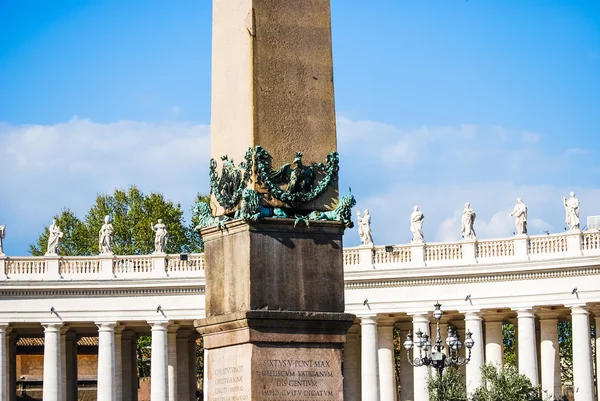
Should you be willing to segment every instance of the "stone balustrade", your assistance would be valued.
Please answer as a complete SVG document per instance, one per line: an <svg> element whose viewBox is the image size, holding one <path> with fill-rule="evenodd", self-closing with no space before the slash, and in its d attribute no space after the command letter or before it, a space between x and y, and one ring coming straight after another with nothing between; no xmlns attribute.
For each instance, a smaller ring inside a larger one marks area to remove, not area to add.
<svg viewBox="0 0 600 401"><path fill-rule="evenodd" d="M347 271L368 270L377 269L381 270L424 267L467 265L480 263L488 265L517 262L558 259L566 257L589 256L600 256L600 231L569 232L559 234L528 236L517 236L503 239L473 240L439 243L418 243L388 246L358 246L344 249L344 266ZM21 281L42 280L79 280L151 278L162 277L204 277L204 254L172 255L109 255L68 257L54 256L32 257L0 257L0 280L17 280Z"/></svg>
<svg viewBox="0 0 600 401"><path fill-rule="evenodd" d="M86 280L107 280L180 277L187 278L204 278L204 254L173 255L152 255L126 255L72 256L10 257L4 256L0 257L0 280L9 281Z"/></svg>
<svg viewBox="0 0 600 401"><path fill-rule="evenodd" d="M476 240L466 240L454 242L434 243L416 243L404 245L384 246L361 246L344 249L344 266L347 271L382 269L394 269L426 267L470 265L480 263L485 265L518 262L559 259L567 257L600 256L600 231L569 231L559 234L528 236L523 235L504 239Z"/></svg>

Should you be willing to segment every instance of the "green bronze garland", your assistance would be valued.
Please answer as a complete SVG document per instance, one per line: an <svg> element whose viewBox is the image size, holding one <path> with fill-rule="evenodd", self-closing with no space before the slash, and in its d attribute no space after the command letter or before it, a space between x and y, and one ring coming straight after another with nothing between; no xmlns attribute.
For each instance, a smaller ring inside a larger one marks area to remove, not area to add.
<svg viewBox="0 0 600 401"><path fill-rule="evenodd" d="M245 162L240 163L237 169L231 160L230 162L227 156L220 158L224 161L221 178L219 178L216 170L217 162L213 159L210 160L210 169L209 176L211 191L220 205L227 210L231 210L237 206L242 198L242 191L246 187L246 183L251 179L253 162L253 154L251 146L247 151L245 157ZM245 170L242 176L241 170Z"/></svg>
<svg viewBox="0 0 600 401"><path fill-rule="evenodd" d="M280 201L290 205L307 203L315 199L323 193L331 183L337 180L339 168L339 158L338 153L334 151L327 155L325 164L321 163L312 163L306 167L301 164L302 153L296 153L296 158L293 163L286 164L277 171L272 170L271 156L266 150L256 145L254 158L255 170L257 175L257 179L268 191L271 196ZM324 176L317 185L313 186L315 173L318 169ZM289 184L285 190L279 186ZM297 166L294 168L290 167L293 165Z"/></svg>

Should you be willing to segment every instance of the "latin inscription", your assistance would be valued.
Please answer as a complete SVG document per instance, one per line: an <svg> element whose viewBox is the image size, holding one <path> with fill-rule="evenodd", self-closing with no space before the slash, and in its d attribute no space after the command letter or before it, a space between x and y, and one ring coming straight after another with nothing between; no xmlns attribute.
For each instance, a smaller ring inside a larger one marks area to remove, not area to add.
<svg viewBox="0 0 600 401"><path fill-rule="evenodd" d="M244 393L244 387L243 383L244 377L244 366L235 366L231 367L218 368L213 370L212 379L209 384L209 390L215 396L210 400L215 401L242 401L249 400L249 396Z"/></svg>
<svg viewBox="0 0 600 401"><path fill-rule="evenodd" d="M334 375L331 365L331 360L327 359L269 359L262 361L262 365L257 372L261 377L264 384L261 390L262 401L328 401L337 399L337 392L331 389L332 379Z"/></svg>

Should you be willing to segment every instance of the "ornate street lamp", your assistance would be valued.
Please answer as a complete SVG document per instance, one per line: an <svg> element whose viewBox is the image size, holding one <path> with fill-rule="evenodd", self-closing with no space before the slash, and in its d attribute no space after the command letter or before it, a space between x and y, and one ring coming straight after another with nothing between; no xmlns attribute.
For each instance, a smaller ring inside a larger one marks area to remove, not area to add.
<svg viewBox="0 0 600 401"><path fill-rule="evenodd" d="M430 337L419 329L416 333L416 341L413 341L413 335L409 332L403 345L407 351L408 361L414 366L431 366L438 371L440 378L445 367L456 367L465 365L469 362L474 341L472 338L472 334L469 330L465 333L466 337L464 344L468 350L468 354L466 358L458 356L459 351L463 345L455 328L449 325L446 341L447 353L444 352L445 348L441 336L439 322L443 315L441 308L441 304L437 301L433 315L436 320L436 338L435 343L432 348ZM409 352L416 346L419 351L419 357L412 359Z"/></svg>

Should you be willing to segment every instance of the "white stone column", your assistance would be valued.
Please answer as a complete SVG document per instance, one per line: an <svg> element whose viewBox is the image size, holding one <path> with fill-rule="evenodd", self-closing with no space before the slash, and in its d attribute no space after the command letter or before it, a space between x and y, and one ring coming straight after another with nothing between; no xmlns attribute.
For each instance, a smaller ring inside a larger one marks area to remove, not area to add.
<svg viewBox="0 0 600 401"><path fill-rule="evenodd" d="M43 324L44 330L44 358L43 381L43 401L61 401L61 353L60 344L61 340L60 331L63 324L54 322Z"/></svg>
<svg viewBox="0 0 600 401"><path fill-rule="evenodd" d="M485 359L486 363L495 365L500 368L503 364L503 334L502 329L503 321L492 318L489 321L486 316L485 325Z"/></svg>
<svg viewBox="0 0 600 401"><path fill-rule="evenodd" d="M472 333L472 337L474 344L471 350L471 358L469 362L466 366L466 376L467 394L472 394L476 389L482 385L482 374L481 369L484 363L484 343L482 325L482 319L480 313L478 312L469 311L464 314L465 318L465 332L469 331ZM466 336L462 342L466 341Z"/></svg>
<svg viewBox="0 0 600 401"><path fill-rule="evenodd" d="M397 390L395 381L393 333L393 321L381 321L381 318L378 322L377 333L378 357L380 401L397 401Z"/></svg>
<svg viewBox="0 0 600 401"><path fill-rule="evenodd" d="M429 398L427 390L427 381L429 374L429 368L422 366L413 368L413 381L414 385L413 390L413 395L414 401L429 401ZM419 329L425 334L430 335L430 327L428 315L425 313L413 315L413 334L415 342L416 340L416 333ZM413 352L410 356L414 357L418 356L418 349L415 345Z"/></svg>
<svg viewBox="0 0 600 401"><path fill-rule="evenodd" d="M123 338L122 334L126 327L120 324L115 327L114 343L115 345L115 401L123 401L123 381L124 377L123 366Z"/></svg>
<svg viewBox="0 0 600 401"><path fill-rule="evenodd" d="M595 343L596 365L596 389L597 399L600 399L600 308L597 308L595 315Z"/></svg>
<svg viewBox="0 0 600 401"><path fill-rule="evenodd" d="M539 382L538 378L537 353L535 322L535 316L530 309L520 309L517 311L518 327L518 337L517 341L518 351L518 358L519 372L523 374L529 378L534 386L538 386Z"/></svg>
<svg viewBox="0 0 600 401"><path fill-rule="evenodd" d="M541 371L541 388L543 397L549 397L552 399L561 395L560 368L559 348L558 339L558 321L555 315L545 315L541 312L540 317L540 347L541 361L540 365Z"/></svg>
<svg viewBox="0 0 600 401"><path fill-rule="evenodd" d="M179 325L174 324L170 324L168 327L167 339L168 371L168 397L169 401L177 401L178 376L177 371L177 332Z"/></svg>
<svg viewBox="0 0 600 401"><path fill-rule="evenodd" d="M361 387L362 401L379 401L379 388L378 365L377 325L377 316L364 316L360 317L361 323Z"/></svg>
<svg viewBox="0 0 600 401"><path fill-rule="evenodd" d="M190 330L178 330L177 334L176 343L177 365L177 400L188 401L190 400L190 384L189 386L190 375L189 371L190 365L189 360L190 356L189 352L188 339L190 334Z"/></svg>
<svg viewBox="0 0 600 401"><path fill-rule="evenodd" d="M152 346L151 350L152 354L151 361L151 401L168 401L168 368L167 333L168 321L161 321L159 322L150 322L152 334Z"/></svg>
<svg viewBox="0 0 600 401"><path fill-rule="evenodd" d="M591 344L589 316L589 312L583 308L583 305L571 306L572 326L573 360L573 381L575 401L594 400Z"/></svg>
<svg viewBox="0 0 600 401"><path fill-rule="evenodd" d="M405 348L402 345L400 356L400 401L412 401L414 397L414 392L413 390L414 386L413 367L409 361ZM400 326L400 340L402 344L405 340L409 331L412 331L412 323L402 323Z"/></svg>
<svg viewBox="0 0 600 401"><path fill-rule="evenodd" d="M98 357L97 401L113 401L116 399L115 366L115 327L118 322L96 322L99 334Z"/></svg>
<svg viewBox="0 0 600 401"><path fill-rule="evenodd" d="M10 329L8 323L0 323L0 401L9 401L9 368L8 358L9 354L8 349L8 337L7 333Z"/></svg>
<svg viewBox="0 0 600 401"><path fill-rule="evenodd" d="M63 401L67 401L67 354L66 350L67 346L67 333L70 327L62 326L60 333L60 348L61 350L60 355L61 377L61 386L60 399Z"/></svg>
<svg viewBox="0 0 600 401"><path fill-rule="evenodd" d="M344 345L343 354L343 377L344 401L360 401L361 387L360 343L360 326L354 325L348 331Z"/></svg>

